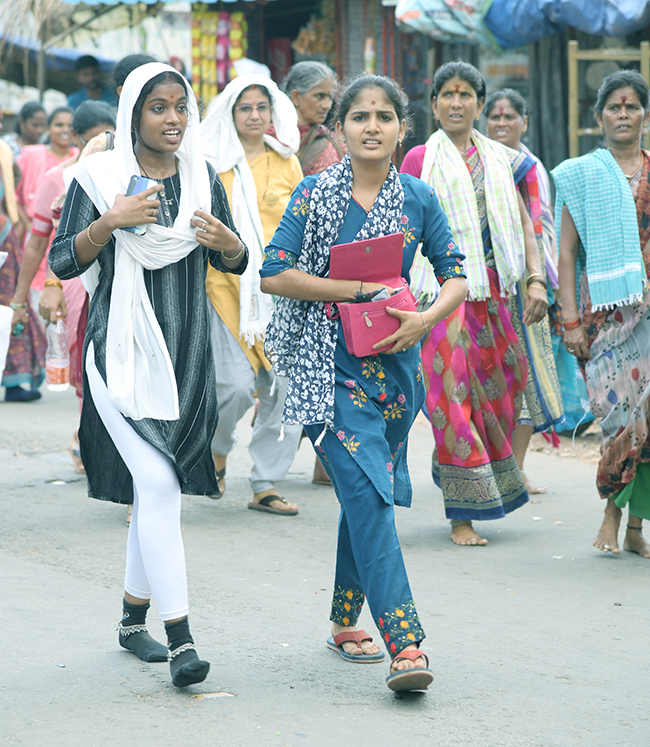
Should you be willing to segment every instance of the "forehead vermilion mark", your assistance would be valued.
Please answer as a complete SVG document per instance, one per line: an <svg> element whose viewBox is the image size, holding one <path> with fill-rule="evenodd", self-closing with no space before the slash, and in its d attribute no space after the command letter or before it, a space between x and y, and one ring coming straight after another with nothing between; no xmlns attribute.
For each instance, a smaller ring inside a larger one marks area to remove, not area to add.
<svg viewBox="0 0 650 747"><path fill-rule="evenodd" d="M505 112L505 110L503 106L500 106L498 110L498 114L501 115L503 115Z"/></svg>
<svg viewBox="0 0 650 747"><path fill-rule="evenodd" d="M627 95L623 94L621 97L621 101L624 105L626 103L628 99Z"/></svg>
<svg viewBox="0 0 650 747"><path fill-rule="evenodd" d="M376 103L374 100L372 102L371 100L371 105L373 105L373 107Z"/></svg>
<svg viewBox="0 0 650 747"><path fill-rule="evenodd" d="M460 89L460 85L459 84L456 84L455 88L454 86L454 92L457 93L458 93Z"/></svg>

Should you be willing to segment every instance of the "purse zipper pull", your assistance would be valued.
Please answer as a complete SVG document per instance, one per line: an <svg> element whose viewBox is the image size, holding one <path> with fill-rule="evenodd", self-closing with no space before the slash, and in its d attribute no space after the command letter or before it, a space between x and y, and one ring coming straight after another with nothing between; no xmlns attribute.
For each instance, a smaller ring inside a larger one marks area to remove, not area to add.
<svg viewBox="0 0 650 747"><path fill-rule="evenodd" d="M367 327L371 327L374 325L373 324L369 317L367 312L363 312L363 316L365 320Z"/></svg>

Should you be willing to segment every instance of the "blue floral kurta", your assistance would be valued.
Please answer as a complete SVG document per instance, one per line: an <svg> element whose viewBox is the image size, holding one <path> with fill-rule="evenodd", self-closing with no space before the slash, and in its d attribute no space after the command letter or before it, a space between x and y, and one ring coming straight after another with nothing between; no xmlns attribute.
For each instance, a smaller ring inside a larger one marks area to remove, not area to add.
<svg viewBox="0 0 650 747"><path fill-rule="evenodd" d="M342 329L339 324L335 361L335 413L333 431L388 504L410 505L412 490L405 457L408 433L425 396L417 347L392 355L380 354L363 358L354 357L348 352ZM445 216L432 189L421 181L409 175L399 175L405 195L401 227L405 235L402 274L407 281L417 246L422 243L422 252L433 264L440 284L450 277L463 277L462 256L454 242ZM309 206L309 197L319 175L314 175L304 179L294 192L279 228L267 248L261 276L268 277L294 267L300 254ZM336 244L353 242L367 218L367 211L352 198ZM320 450L321 458L326 459L324 451Z"/></svg>

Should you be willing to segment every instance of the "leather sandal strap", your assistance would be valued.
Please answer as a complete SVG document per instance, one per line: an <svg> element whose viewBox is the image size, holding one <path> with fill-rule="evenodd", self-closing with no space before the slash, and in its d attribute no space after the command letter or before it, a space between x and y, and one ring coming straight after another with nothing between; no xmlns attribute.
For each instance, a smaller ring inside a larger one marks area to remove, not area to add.
<svg viewBox="0 0 650 747"><path fill-rule="evenodd" d="M421 657L425 659L426 668L430 667L429 666L429 661L427 655L423 653L420 649L406 649L397 654L393 659L393 663L401 659L407 659L413 662L417 659Z"/></svg>
<svg viewBox="0 0 650 747"><path fill-rule="evenodd" d="M270 504L274 501L280 501L283 505L288 505L288 501L281 496L274 494L269 495L262 498L258 501L259 504L265 506L270 507Z"/></svg>
<svg viewBox="0 0 650 747"><path fill-rule="evenodd" d="M336 646L341 646L345 642L355 642L360 647L361 641L368 641L372 642L373 638L364 630L358 631L345 631L333 637Z"/></svg>

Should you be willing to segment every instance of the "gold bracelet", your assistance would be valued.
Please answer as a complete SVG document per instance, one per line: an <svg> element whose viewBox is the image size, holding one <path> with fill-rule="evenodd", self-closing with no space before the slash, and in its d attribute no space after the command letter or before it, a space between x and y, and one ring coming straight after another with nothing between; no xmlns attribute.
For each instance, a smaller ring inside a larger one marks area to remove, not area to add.
<svg viewBox="0 0 650 747"><path fill-rule="evenodd" d="M91 244L96 247L102 248L107 242L102 243L104 244L95 243L90 234L90 229L95 222L96 224L96 220L93 220L89 225L86 230L87 237Z"/></svg>
<svg viewBox="0 0 650 747"><path fill-rule="evenodd" d="M60 280L56 279L46 279L44 283L44 287L59 287L62 291L62 283Z"/></svg>
<svg viewBox="0 0 650 747"><path fill-rule="evenodd" d="M234 261L240 258L244 252L245 247L242 241L240 239L239 246L239 250L237 254L231 257L227 256L223 251L221 252L224 260Z"/></svg>
<svg viewBox="0 0 650 747"><path fill-rule="evenodd" d="M421 311L419 311L421 318L425 327L426 333L427 335L428 333L428 325L424 316L424 313Z"/></svg>
<svg viewBox="0 0 650 747"><path fill-rule="evenodd" d="M531 273L528 277L526 281L527 288L534 282L540 282L546 289L546 278L539 273Z"/></svg>
<svg viewBox="0 0 650 747"><path fill-rule="evenodd" d="M534 286L540 287L541 288L546 291L547 290L547 286L539 280L535 280L529 284L527 284L527 288L529 289Z"/></svg>

